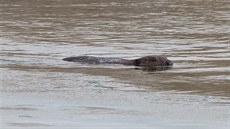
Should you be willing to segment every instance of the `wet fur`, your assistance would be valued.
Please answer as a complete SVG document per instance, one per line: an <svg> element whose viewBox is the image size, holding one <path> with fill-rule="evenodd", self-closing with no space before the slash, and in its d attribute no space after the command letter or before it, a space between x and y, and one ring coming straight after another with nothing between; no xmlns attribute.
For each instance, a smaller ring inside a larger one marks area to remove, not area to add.
<svg viewBox="0 0 230 129"><path fill-rule="evenodd" d="M168 60L165 56L147 56L131 60L124 59L120 58L102 57L86 56L77 56L75 57L68 57L63 59L64 61L75 62L85 63L92 64L116 64L131 65L144 67L148 67L165 66L171 66L173 65L172 61Z"/></svg>

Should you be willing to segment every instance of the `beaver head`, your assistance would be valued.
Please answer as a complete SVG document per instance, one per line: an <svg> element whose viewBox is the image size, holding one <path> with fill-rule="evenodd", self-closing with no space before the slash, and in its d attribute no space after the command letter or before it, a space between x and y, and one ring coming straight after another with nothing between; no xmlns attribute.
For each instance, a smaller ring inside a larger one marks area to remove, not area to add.
<svg viewBox="0 0 230 129"><path fill-rule="evenodd" d="M142 57L134 60L133 63L135 66L149 67L164 66L172 66L173 64L173 62L169 60L164 56L144 56L146 57Z"/></svg>

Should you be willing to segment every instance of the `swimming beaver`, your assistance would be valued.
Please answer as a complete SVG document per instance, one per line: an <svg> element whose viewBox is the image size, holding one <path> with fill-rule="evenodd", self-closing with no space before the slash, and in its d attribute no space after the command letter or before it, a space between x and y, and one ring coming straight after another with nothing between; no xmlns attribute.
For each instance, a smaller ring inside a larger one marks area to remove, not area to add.
<svg viewBox="0 0 230 129"><path fill-rule="evenodd" d="M117 64L130 65L146 67L166 66L171 66L173 65L172 61L168 60L166 57L162 56L147 56L135 59L130 60L119 58L102 57L84 56L77 56L75 57L68 57L63 59L64 61L75 62L85 63L92 64Z"/></svg>

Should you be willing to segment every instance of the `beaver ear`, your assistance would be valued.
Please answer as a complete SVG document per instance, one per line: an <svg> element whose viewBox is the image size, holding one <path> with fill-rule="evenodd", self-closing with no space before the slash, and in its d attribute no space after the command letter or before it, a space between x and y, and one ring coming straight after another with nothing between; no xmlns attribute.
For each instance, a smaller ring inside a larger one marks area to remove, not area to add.
<svg viewBox="0 0 230 129"><path fill-rule="evenodd" d="M133 66L140 66L141 61L139 59L135 59L133 64L135 65Z"/></svg>

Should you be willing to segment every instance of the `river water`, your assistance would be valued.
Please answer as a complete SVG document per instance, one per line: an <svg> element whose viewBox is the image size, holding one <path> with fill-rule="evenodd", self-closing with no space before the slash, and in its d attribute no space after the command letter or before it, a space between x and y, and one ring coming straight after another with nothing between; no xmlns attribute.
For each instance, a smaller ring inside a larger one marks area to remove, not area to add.
<svg viewBox="0 0 230 129"><path fill-rule="evenodd" d="M1 81L1 100L2 124L3 128L39 127L43 128L58 127L88 127L92 128L139 127L167 129L171 128L212 129L227 129L229 121L230 87L230 5L230 0L174 0L170 1L164 0L48 0L0 0L0 9ZM160 71L148 70L118 65L92 65L64 62L62 58L70 56L80 56L89 55L103 57L115 57L131 59L148 55L164 55L175 63L172 69Z"/></svg>

